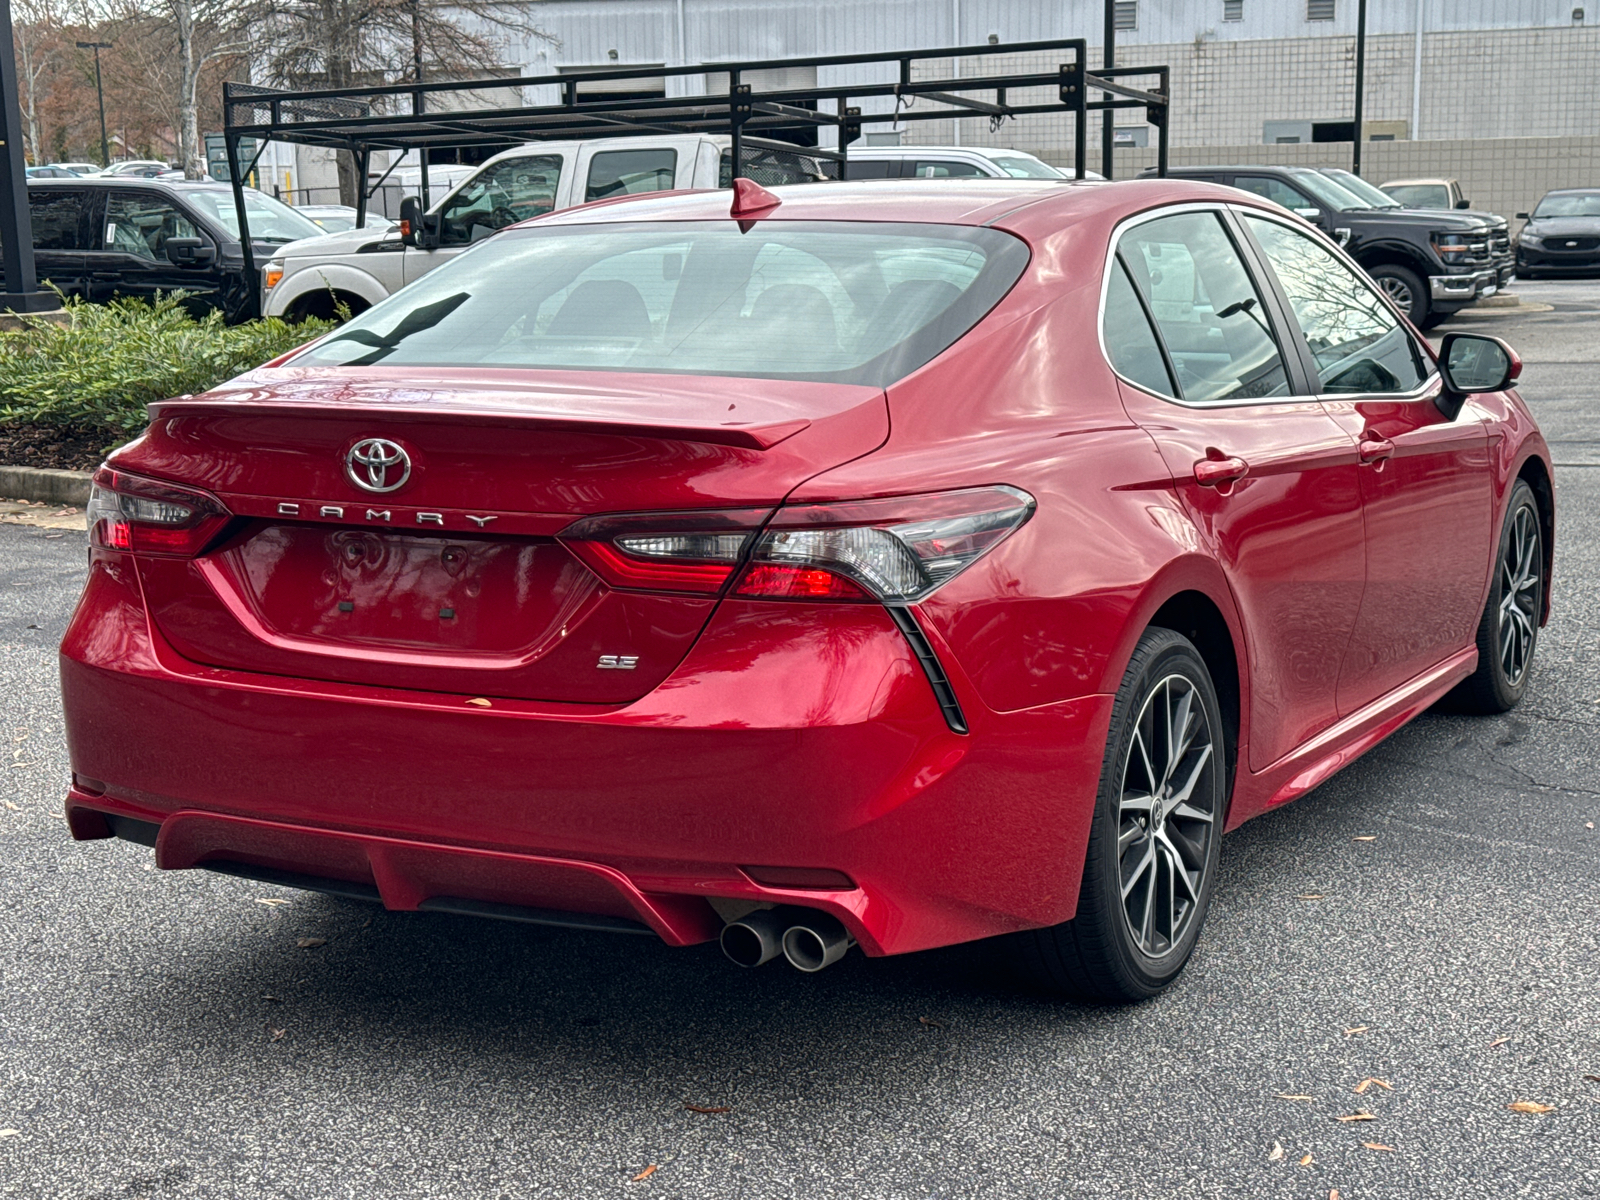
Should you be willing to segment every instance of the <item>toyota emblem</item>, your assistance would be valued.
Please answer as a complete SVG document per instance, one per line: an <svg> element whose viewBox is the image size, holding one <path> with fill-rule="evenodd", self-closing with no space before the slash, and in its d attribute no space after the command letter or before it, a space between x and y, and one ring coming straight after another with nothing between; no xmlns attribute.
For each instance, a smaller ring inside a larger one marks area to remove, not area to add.
<svg viewBox="0 0 1600 1200"><path fill-rule="evenodd" d="M381 438L365 438L352 445L345 457L346 475L358 488L371 493L387 493L399 490L408 480L412 470L409 454L395 441Z"/></svg>

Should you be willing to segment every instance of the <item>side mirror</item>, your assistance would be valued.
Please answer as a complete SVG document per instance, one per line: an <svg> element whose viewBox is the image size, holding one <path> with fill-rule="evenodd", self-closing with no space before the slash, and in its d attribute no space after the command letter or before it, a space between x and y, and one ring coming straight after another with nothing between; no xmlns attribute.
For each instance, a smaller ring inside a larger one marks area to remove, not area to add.
<svg viewBox="0 0 1600 1200"><path fill-rule="evenodd" d="M1526 221L1531 220L1531 215L1527 212L1518 212L1514 214L1516 219Z"/></svg>
<svg viewBox="0 0 1600 1200"><path fill-rule="evenodd" d="M1468 395L1501 391L1520 376L1522 361L1502 339L1479 334L1449 333L1442 340L1439 355L1439 366L1444 387L1438 402L1439 410L1450 420L1457 418Z"/></svg>
<svg viewBox="0 0 1600 1200"><path fill-rule="evenodd" d="M164 244L164 253L170 263L186 267L197 267L210 265L215 259L215 249L199 237L169 237Z"/></svg>
<svg viewBox="0 0 1600 1200"><path fill-rule="evenodd" d="M1456 210L1466 210L1470 209L1470 201L1464 198L1457 201L1454 206Z"/></svg>
<svg viewBox="0 0 1600 1200"><path fill-rule="evenodd" d="M422 208L418 197L406 197L401 200L399 222L399 227L402 243L407 246L417 246L416 236L421 227Z"/></svg>

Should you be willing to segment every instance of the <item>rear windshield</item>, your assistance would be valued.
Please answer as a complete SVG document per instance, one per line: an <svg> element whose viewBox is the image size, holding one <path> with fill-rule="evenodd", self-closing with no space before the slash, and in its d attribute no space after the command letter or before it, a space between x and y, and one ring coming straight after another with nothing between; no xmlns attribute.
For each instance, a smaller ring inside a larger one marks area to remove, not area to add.
<svg viewBox="0 0 1600 1200"><path fill-rule="evenodd" d="M1557 193L1548 194L1541 200L1532 214L1535 219L1566 217L1600 217L1600 191L1587 192Z"/></svg>
<svg viewBox="0 0 1600 1200"><path fill-rule="evenodd" d="M1030 257L1023 242L995 229L940 225L761 221L744 234L733 221L534 227L498 234L368 311L293 360L296 365L488 366L727 375L885 385L924 364L971 328L1013 285Z"/></svg>
<svg viewBox="0 0 1600 1200"><path fill-rule="evenodd" d="M1405 207L1423 209L1450 209L1448 188L1444 185L1428 184L1391 186L1382 189Z"/></svg>

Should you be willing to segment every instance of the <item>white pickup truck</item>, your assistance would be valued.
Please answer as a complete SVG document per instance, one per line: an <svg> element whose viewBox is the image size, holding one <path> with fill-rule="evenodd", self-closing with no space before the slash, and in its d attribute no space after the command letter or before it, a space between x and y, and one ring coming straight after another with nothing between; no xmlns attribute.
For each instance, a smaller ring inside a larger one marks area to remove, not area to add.
<svg viewBox="0 0 1600 1200"><path fill-rule="evenodd" d="M675 189L731 186L730 138L689 135L528 144L497 154L440 199L427 214L426 229L403 237L400 228L362 229L291 243L278 250L263 269L264 314L294 320L309 316L333 318L341 305L358 314L500 228L544 213L618 195ZM798 148L746 138L743 173L764 184L815 182L827 177L821 162Z"/></svg>

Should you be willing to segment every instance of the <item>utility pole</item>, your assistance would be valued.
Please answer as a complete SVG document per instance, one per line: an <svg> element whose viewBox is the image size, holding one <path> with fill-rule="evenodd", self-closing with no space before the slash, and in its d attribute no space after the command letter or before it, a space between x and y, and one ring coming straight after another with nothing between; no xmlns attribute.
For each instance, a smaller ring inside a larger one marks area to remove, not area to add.
<svg viewBox="0 0 1600 1200"><path fill-rule="evenodd" d="M1108 180L1113 179L1114 109L1107 108L1102 110L1102 173ZM1104 0L1103 67L1115 68L1115 0ZM1111 99L1108 94L1102 93L1102 99Z"/></svg>
<svg viewBox="0 0 1600 1200"><path fill-rule="evenodd" d="M0 295L0 309L16 313L40 313L60 308L55 292L39 291L35 264L18 89L10 0L0 0L0 136L4 136L0 151L0 257L5 273L4 291Z"/></svg>
<svg viewBox="0 0 1600 1200"><path fill-rule="evenodd" d="M76 47L82 49L92 49L94 53L95 70L101 137L102 159L102 168L109 167L109 155L100 60L100 50L110 48L114 44L107 42L77 41Z"/></svg>
<svg viewBox="0 0 1600 1200"><path fill-rule="evenodd" d="M421 22L421 0L412 0L412 42L415 83L423 84L423 44ZM419 181L420 200L423 212L428 212L431 203L427 145L418 146L420 168ZM419 87L414 100L414 112L420 114L425 104L425 98ZM360 186L367 186L363 179Z"/></svg>
<svg viewBox="0 0 1600 1200"><path fill-rule="evenodd" d="M1367 0L1358 0L1355 75L1353 174L1360 176L1363 135L1363 112L1367 17Z"/></svg>

